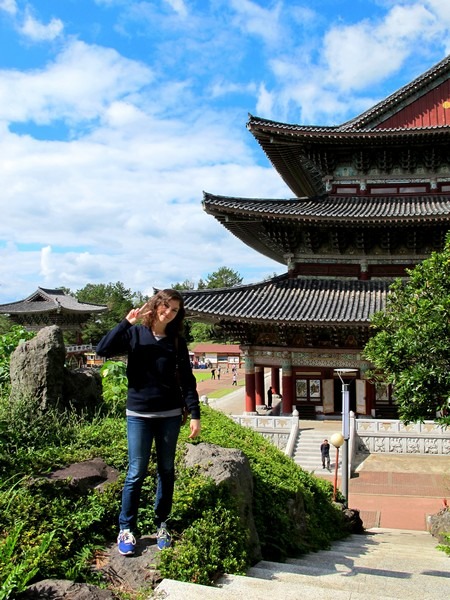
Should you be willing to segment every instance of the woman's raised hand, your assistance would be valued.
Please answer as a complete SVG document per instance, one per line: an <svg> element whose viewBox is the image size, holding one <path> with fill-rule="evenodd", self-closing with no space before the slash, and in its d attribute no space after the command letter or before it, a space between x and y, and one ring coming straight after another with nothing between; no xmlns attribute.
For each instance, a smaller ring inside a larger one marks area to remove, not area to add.
<svg viewBox="0 0 450 600"><path fill-rule="evenodd" d="M147 315L150 314L151 310L148 307L149 303L147 301L139 310L139 317L142 317Z"/></svg>
<svg viewBox="0 0 450 600"><path fill-rule="evenodd" d="M131 324L135 324L138 319L140 315L140 309L138 308L134 308L129 311L129 312L125 318Z"/></svg>
<svg viewBox="0 0 450 600"><path fill-rule="evenodd" d="M144 316L149 314L151 312L149 308L148 307L148 303L145 303L142 307L138 308L134 308L130 310L130 311L125 318L131 323L129 324L135 324L138 320Z"/></svg>

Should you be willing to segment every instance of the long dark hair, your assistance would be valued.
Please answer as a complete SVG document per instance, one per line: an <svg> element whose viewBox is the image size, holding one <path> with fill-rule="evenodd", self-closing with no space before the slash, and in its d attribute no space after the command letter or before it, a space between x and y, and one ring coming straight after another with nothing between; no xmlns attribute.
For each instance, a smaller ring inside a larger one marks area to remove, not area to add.
<svg viewBox="0 0 450 600"><path fill-rule="evenodd" d="M166 335L181 335L183 332L183 323L185 316L185 311L183 298L177 290L169 289L163 289L165 290L160 290L148 301L147 306L150 312L150 313L142 318L142 323L150 329L156 318L156 310L159 306L168 302L171 300L175 300L179 302L179 309L175 318L166 326L165 331Z"/></svg>

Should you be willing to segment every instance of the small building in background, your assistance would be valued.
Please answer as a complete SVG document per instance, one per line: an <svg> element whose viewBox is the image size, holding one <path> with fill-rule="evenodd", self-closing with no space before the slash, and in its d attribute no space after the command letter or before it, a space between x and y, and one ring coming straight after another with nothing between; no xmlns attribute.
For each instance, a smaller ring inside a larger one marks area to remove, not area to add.
<svg viewBox="0 0 450 600"><path fill-rule="evenodd" d="M210 366L216 367L220 366L232 368L230 367L236 366L238 369L241 365L242 353L239 345L229 344L199 343L191 349L191 353L193 353L193 364L194 368L206 368Z"/></svg>

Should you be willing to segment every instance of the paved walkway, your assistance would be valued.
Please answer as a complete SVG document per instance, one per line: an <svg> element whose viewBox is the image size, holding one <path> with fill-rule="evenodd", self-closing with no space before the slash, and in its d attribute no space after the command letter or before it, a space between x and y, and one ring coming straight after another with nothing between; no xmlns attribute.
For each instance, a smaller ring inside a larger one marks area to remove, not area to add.
<svg viewBox="0 0 450 600"><path fill-rule="evenodd" d="M443 506L445 498L450 505L450 456L424 456L386 455L378 454L370 456L359 465L355 474L349 481L349 506L359 510L366 528L376 527L427 531L427 516L437 513ZM235 391L231 386L232 374L221 374L221 380L208 380L198 384L199 395L207 395L218 389L229 389L234 391L219 399L209 399L209 405L227 414L242 414L245 410L244 374L242 370L238 375L238 385ZM309 428L322 428L328 431L340 431L340 421L301 421L300 428L303 424ZM318 472L317 475L332 480L333 474L323 474Z"/></svg>

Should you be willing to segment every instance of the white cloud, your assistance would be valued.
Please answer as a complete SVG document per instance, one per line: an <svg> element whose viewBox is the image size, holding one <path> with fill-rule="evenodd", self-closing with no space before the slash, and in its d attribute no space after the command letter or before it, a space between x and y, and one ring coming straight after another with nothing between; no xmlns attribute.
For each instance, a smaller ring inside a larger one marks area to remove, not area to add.
<svg viewBox="0 0 450 600"><path fill-rule="evenodd" d="M0 142L3 217L0 223L0 240L5 240L6 246L0 253L0 282L15 281L13 298L30 294L29 279L38 273L47 286L79 289L89 282L121 281L134 290L144 291L152 286L169 285L187 278L197 281L223 264L262 277L276 268L267 259L248 249L201 209L202 191L242 196L281 197L286 196L286 187L272 168L257 167L246 140L245 115L231 127L226 114L208 110L190 112L190 120L180 117L162 118L154 114L154 91L148 92L151 71L138 63L125 60L115 52L77 42L69 45L51 64L38 72L14 74L16 79L11 94L0 96L0 115L4 118L40 121L65 118L76 122L83 118L99 116L88 133L79 133L70 140L51 141L16 135L4 127ZM9 106L14 93L21 91L16 113ZM0 81L14 82L9 71L0 73ZM0 287L0 303L3 294L10 294L8 287ZM57 88L58 75L65 78Z"/></svg>
<svg viewBox="0 0 450 600"><path fill-rule="evenodd" d="M277 56L274 52L269 65L276 82L259 88L258 108L272 112L262 115L276 120L314 124L335 124L359 114L378 101L383 93L381 85L403 71L405 63L418 63L414 72L418 75L424 69L423 64L432 64L434 57L439 60L450 47L449 15L446 0L431 0L421 3L398 4L394 2L389 10L376 17L368 17L348 25L343 20L332 23L321 39L316 39L313 46L306 42L294 44L288 53L280 51ZM396 91L394 86L389 92Z"/></svg>
<svg viewBox="0 0 450 600"><path fill-rule="evenodd" d="M135 92L151 82L152 76L149 68L137 62L122 57L113 49L91 46L79 41L71 40L55 61L43 69L26 72L0 70L0 119L13 122L34 121L42 124L61 119L73 122L98 118L108 104L116 98Z"/></svg>
<svg viewBox="0 0 450 600"><path fill-rule="evenodd" d="M258 91L258 98L256 106L257 115L269 118L273 114L274 98L274 94L268 91L264 84L261 84Z"/></svg>
<svg viewBox="0 0 450 600"><path fill-rule="evenodd" d="M327 65L328 79L339 90L354 90L365 89L371 84L379 81L398 71L408 55L417 50L417 44L424 38L434 37L440 30L441 34L444 30L434 15L421 5L395 6L379 24L366 20L354 25L333 27L324 38L324 58Z"/></svg>
<svg viewBox="0 0 450 600"><path fill-rule="evenodd" d="M44 278L45 281L48 281L51 277L55 271L51 267L51 255L52 251L51 246L47 246L41 249L41 264L40 273Z"/></svg>
<svg viewBox="0 0 450 600"><path fill-rule="evenodd" d="M22 34L34 41L52 41L63 33L64 25L60 19L52 18L49 23L45 25L34 18L28 7L25 14L23 23L19 29Z"/></svg>
<svg viewBox="0 0 450 600"><path fill-rule="evenodd" d="M183 0L165 0L166 3L176 12L178 16L182 17L186 17L188 15L188 11L186 6Z"/></svg>
<svg viewBox="0 0 450 600"><path fill-rule="evenodd" d="M270 44L276 44L282 37L283 28L280 21L282 9L282 5L279 1L271 8L267 9L250 0L231 0L230 3L236 14L234 20L236 24L245 32L258 37Z"/></svg>
<svg viewBox="0 0 450 600"><path fill-rule="evenodd" d="M0 10L2 10L6 12L11 15L15 15L18 12L16 0L0 0Z"/></svg>

